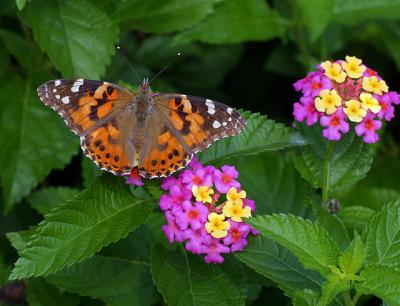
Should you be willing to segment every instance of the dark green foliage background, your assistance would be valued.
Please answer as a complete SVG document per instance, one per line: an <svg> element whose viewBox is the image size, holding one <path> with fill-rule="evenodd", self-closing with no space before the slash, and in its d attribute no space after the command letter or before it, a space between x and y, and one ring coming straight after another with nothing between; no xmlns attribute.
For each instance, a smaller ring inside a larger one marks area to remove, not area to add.
<svg viewBox="0 0 400 306"><path fill-rule="evenodd" d="M379 144L371 146L350 134L342 139L324 162L327 146L318 129L292 126L292 104L299 98L291 86L295 80L302 77L320 61L355 55L383 76L392 90L400 91L400 0L191 0L1 0L0 8L0 304L15 304L5 290L18 284L8 279L24 279L25 289L19 294L26 304L37 306L72 305L198 305L350 305L345 291L356 300L362 294L357 305L400 304L399 283L400 245L395 238L400 235L399 202L386 204L400 199L399 120L395 119L385 127ZM163 220L157 206L159 182L153 181L138 189L127 189L122 180L99 172L81 153L78 140L64 125L58 115L41 104L36 94L36 87L49 79L74 77L106 80L135 88L139 81L115 49L119 44L141 78L152 77L180 52L181 56L152 84L154 91L186 93L211 98L244 110L249 125L241 136L219 142L198 156L202 161L217 165L224 163L236 164L240 172L240 179L250 198L256 200L258 217L251 222L263 235L250 240L248 250L235 256L228 256L222 266L207 265L178 246L168 245L161 231ZM340 201L342 208L336 215L329 214L321 203L320 191L327 168L329 173L328 194ZM363 279L337 280L337 268Z"/></svg>

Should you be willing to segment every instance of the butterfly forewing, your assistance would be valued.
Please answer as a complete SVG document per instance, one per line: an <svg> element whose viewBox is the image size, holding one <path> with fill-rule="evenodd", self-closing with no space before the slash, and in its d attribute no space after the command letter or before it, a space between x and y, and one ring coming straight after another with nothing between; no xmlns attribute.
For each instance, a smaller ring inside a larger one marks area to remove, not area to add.
<svg viewBox="0 0 400 306"><path fill-rule="evenodd" d="M168 114L176 135L187 151L194 153L203 150L219 139L230 136L238 135L245 125L245 121L237 111L230 107L222 103L208 99L194 96L175 94L166 94L155 97L156 104L163 108Z"/></svg>
<svg viewBox="0 0 400 306"><path fill-rule="evenodd" d="M46 82L38 88L38 95L42 102L56 111L63 117L68 127L74 132L79 135L99 125L113 115L118 109L122 109L128 105L134 96L131 92L117 85L105 82L93 80L75 79L60 79Z"/></svg>

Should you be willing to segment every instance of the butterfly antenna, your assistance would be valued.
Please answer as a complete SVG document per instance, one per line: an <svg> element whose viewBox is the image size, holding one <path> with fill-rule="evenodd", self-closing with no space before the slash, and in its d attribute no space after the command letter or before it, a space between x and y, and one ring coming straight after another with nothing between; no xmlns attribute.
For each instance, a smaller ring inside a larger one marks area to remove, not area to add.
<svg viewBox="0 0 400 306"><path fill-rule="evenodd" d="M181 54L182 53L177 53L177 55L162 69L150 80L149 84L152 84L150 83L154 80L162 73L176 60L177 56L180 56Z"/></svg>
<svg viewBox="0 0 400 306"><path fill-rule="evenodd" d="M125 55L121 49L120 46L117 46L117 48L120 53L122 57L126 62L132 70L136 76L139 81L140 84L142 81L142 80L137 73L133 67L130 63Z"/></svg>

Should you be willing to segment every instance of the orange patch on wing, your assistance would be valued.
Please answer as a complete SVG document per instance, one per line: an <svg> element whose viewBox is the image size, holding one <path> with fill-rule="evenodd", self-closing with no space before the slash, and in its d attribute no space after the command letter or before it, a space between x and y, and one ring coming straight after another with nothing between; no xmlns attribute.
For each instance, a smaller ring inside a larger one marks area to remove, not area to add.
<svg viewBox="0 0 400 306"><path fill-rule="evenodd" d="M84 96L80 98L78 102L79 106L82 107L85 105L94 106L96 106L98 103L93 97L89 96Z"/></svg>
<svg viewBox="0 0 400 306"><path fill-rule="evenodd" d="M71 119L74 124L79 127L83 130L85 130L93 126L95 122L94 122L88 118L91 112L91 106L95 106L97 105L97 101L90 97L82 97L78 102L79 106L75 111L74 108L70 108L69 111L71 115Z"/></svg>
<svg viewBox="0 0 400 306"><path fill-rule="evenodd" d="M97 115L99 118L103 118L104 117L111 112L112 108L113 108L113 104L112 102L108 102L108 103L102 105L98 107L97 111Z"/></svg>
<svg viewBox="0 0 400 306"><path fill-rule="evenodd" d="M186 153L178 141L171 133L168 141L168 145L166 149L162 151L157 149L153 149L144 159L142 163L139 167L141 174L147 177L160 176L167 176L171 174L181 167L185 166L189 159L190 155ZM167 133L161 134L163 135Z"/></svg>
<svg viewBox="0 0 400 306"><path fill-rule="evenodd" d="M110 143L109 137L111 136L109 132L111 130L107 127L99 127L87 136L88 142L87 140L83 147L86 154L93 160L97 162L100 168L105 168L118 174L124 173L128 173L132 167L131 163L124 150L121 145L112 143Z"/></svg>
<svg viewBox="0 0 400 306"><path fill-rule="evenodd" d="M103 97L103 93L106 92L107 88L110 85L106 84L102 84L104 85L99 86L96 90L93 96L93 98L97 99L101 99Z"/></svg>
<svg viewBox="0 0 400 306"><path fill-rule="evenodd" d="M184 125L184 123L183 121L176 112L172 111L171 114L171 121L174 127L178 130L182 130Z"/></svg>
<svg viewBox="0 0 400 306"><path fill-rule="evenodd" d="M118 99L119 96L118 91L118 89L117 91L114 87L114 89L110 95L108 95L108 97L110 100L114 100Z"/></svg>
<svg viewBox="0 0 400 306"><path fill-rule="evenodd" d="M192 112L192 108L191 104L189 100L185 98L182 98L182 102L184 106L183 111L186 113L190 113Z"/></svg>
<svg viewBox="0 0 400 306"><path fill-rule="evenodd" d="M168 142L171 137L171 133L168 131L166 131L166 132L158 136L158 143L160 144L164 144Z"/></svg>
<svg viewBox="0 0 400 306"><path fill-rule="evenodd" d="M107 127L107 131L110 137L115 140L119 138L120 137L120 133L119 129L118 129L112 125L110 123Z"/></svg>

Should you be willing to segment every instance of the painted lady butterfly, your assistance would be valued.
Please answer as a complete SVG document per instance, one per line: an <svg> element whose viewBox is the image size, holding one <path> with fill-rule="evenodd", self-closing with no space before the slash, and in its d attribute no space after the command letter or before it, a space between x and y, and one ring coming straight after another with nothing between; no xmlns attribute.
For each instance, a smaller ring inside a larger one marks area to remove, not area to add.
<svg viewBox="0 0 400 306"><path fill-rule="evenodd" d="M148 81L144 80L137 93L117 85L101 81L80 79L61 79L46 82L38 88L38 95L43 102L61 115L70 129L75 133L80 136L81 146L85 154L95 162L102 170L106 170L118 175L129 174L134 167L138 167L140 175L146 178L162 177L167 176L187 165L194 153L205 149L218 139L239 134L246 123L237 111L221 103L207 99L175 93L162 94L152 93Z"/></svg>

